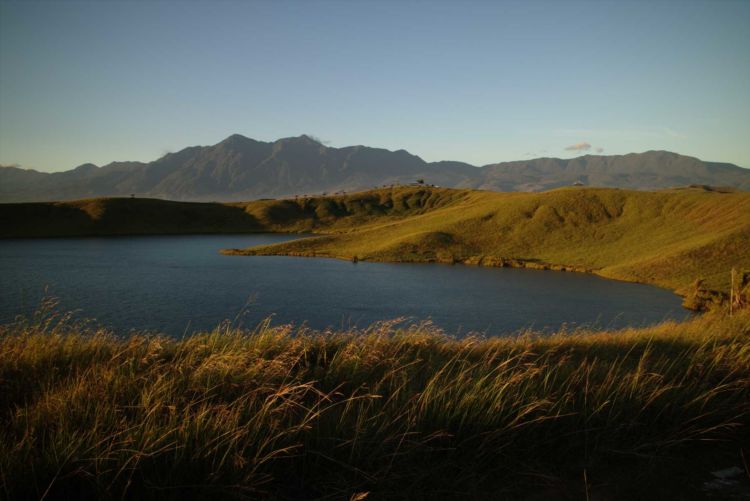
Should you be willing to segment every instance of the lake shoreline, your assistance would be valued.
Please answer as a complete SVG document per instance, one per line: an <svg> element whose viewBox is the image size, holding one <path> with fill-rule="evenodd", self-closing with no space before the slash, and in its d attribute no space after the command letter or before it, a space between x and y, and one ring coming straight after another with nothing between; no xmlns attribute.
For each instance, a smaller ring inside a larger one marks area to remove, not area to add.
<svg viewBox="0 0 750 501"><path fill-rule="evenodd" d="M539 271L548 271L574 273L592 274L608 280L646 285L670 291L677 296L685 299L689 293L681 289L673 289L662 284L640 281L633 279L614 277L600 273L599 270L581 266L545 263L534 260L526 260L515 258L500 258L493 256L474 256L464 259L441 259L435 258L408 260L374 259L370 258L360 258L356 256L339 256L312 252L308 253L302 252L267 252L263 250L258 251L250 249L223 249L219 251L222 255L235 256L278 256L332 259L355 262L366 262L383 263L463 265L479 267L525 269ZM697 312L706 310L691 308L683 304L684 309Z"/></svg>
<svg viewBox="0 0 750 501"><path fill-rule="evenodd" d="M347 325L362 325L385 318L430 319L450 333L482 332L494 335L506 335L531 327L553 330L562 325L633 326L686 317L678 297L664 289L645 285L622 283L585 273L530 273L529 269L468 266L444 266L433 263L352 262L347 260L274 257L234 259L221 254L219 249L249 247L299 239L299 234L259 234L154 236L56 239L52 240L7 240L0 249L0 288L5 290L5 299L0 306L0 319L11 320L16 313L30 312L44 296L59 297L65 310L81 310L80 316L94 318L125 333L130 328L159 330L176 336L188 331L208 329L225 318L239 316L247 326L274 314L274 322L309 322L312 328Z"/></svg>

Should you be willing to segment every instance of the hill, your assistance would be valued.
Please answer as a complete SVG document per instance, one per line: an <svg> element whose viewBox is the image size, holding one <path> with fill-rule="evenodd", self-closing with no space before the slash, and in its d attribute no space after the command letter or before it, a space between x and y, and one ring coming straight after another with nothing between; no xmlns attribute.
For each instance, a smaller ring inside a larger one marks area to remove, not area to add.
<svg viewBox="0 0 750 501"><path fill-rule="evenodd" d="M152 199L101 198L64 202L42 202L7 204L0 204L0 238L136 235L161 234L221 233L241 233L267 230L240 207L223 204L179 202Z"/></svg>
<svg viewBox="0 0 750 501"><path fill-rule="evenodd" d="M651 192L613 189L566 188L540 193L504 193L424 187L406 187L375 190L340 196L257 201L227 204L174 202L160 200L111 198L49 203L0 204L0 237L26 237L190 233L283 232L311 232L319 236L258 248L225 250L230 254L261 254L315 256L357 260L460 263L491 266L517 266L575 271L589 271L611 278L655 284L687 294L696 278L705 278L705 288L728 291L730 268L750 269L750 193L713 190L699 187Z"/></svg>
<svg viewBox="0 0 750 501"><path fill-rule="evenodd" d="M326 146L305 135L268 142L257 141L240 135L233 135L212 146L192 146L150 162L116 162L100 167L87 163L69 171L46 173L12 167L0 167L0 202L41 201L136 195L148 197L198 201L226 201L362 190L384 185L413 183L417 178L439 186L504 191L541 191L581 182L585 185L637 189L658 189L695 184L703 184L750 190L750 171L731 164L714 163L663 151L614 156L588 155L572 159L542 158L477 167L461 162L428 162L403 150L393 151L363 146L336 148Z"/></svg>
<svg viewBox="0 0 750 501"><path fill-rule="evenodd" d="M327 235L250 249L225 251L234 254L262 254L316 256L358 260L462 263L495 266L519 266L593 272L611 278L655 284L685 293L694 280L701 277L710 289L728 290L730 268L750 269L750 194L743 192L720 192L697 188L651 192L611 189L566 188L542 193L505 193L427 188L404 188L395 190L379 190L351 196L281 202L272 205L276 210L283 205L293 228L302 231L324 231ZM251 214L258 214L259 207L250 204L245 207Z"/></svg>

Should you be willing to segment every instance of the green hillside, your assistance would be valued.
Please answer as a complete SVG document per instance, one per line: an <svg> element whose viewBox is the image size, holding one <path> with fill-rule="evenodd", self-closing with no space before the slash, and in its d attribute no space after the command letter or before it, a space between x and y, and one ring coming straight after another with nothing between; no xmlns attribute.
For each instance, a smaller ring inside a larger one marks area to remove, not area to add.
<svg viewBox="0 0 750 501"><path fill-rule="evenodd" d="M567 188L541 193L502 193L415 187L378 190L344 197L268 203L264 208L250 203L245 210L265 225L273 228L325 232L325 236L242 250L227 250L230 254L320 256L360 260L426 262L460 262L471 264L547 267L557 269L590 270L607 277L655 284L677 290L683 289L702 276L707 287L726 290L731 267L750 268L750 194L742 192L724 192L696 188L650 192L609 189ZM286 225L274 226L281 219Z"/></svg>

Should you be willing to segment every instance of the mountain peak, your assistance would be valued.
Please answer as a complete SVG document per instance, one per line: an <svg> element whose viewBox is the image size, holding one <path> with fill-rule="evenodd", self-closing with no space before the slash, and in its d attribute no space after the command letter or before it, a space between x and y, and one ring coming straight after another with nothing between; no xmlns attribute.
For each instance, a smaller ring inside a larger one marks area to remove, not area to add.
<svg viewBox="0 0 750 501"><path fill-rule="evenodd" d="M253 139L247 137L240 134L232 134L219 143L219 145L226 145L233 146L247 144L253 144L258 142Z"/></svg>
<svg viewBox="0 0 750 501"><path fill-rule="evenodd" d="M91 172L99 169L100 168L96 165L92 163L85 163L81 165L80 165L73 169L74 172L83 174Z"/></svg>

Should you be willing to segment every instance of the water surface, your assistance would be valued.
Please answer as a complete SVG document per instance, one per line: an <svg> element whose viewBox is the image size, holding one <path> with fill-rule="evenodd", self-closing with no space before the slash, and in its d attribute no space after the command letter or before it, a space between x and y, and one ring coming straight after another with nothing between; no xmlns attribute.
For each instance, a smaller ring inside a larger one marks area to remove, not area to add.
<svg viewBox="0 0 750 501"><path fill-rule="evenodd" d="M78 317L93 318L123 334L132 329L156 330L174 335L212 328L227 318L250 327L272 314L274 323L306 323L313 328L363 326L379 320L406 317L416 320L430 319L452 335L476 330L492 336L530 327L554 329L562 325L595 324L602 327L649 324L686 315L680 306L680 298L668 291L651 286L614 281L587 274L435 264L354 263L330 259L255 256L223 256L217 252L223 248L238 248L288 240L298 236L267 235L209 235L0 240L0 323L34 310L46 294L59 298L63 310L78 310Z"/></svg>

